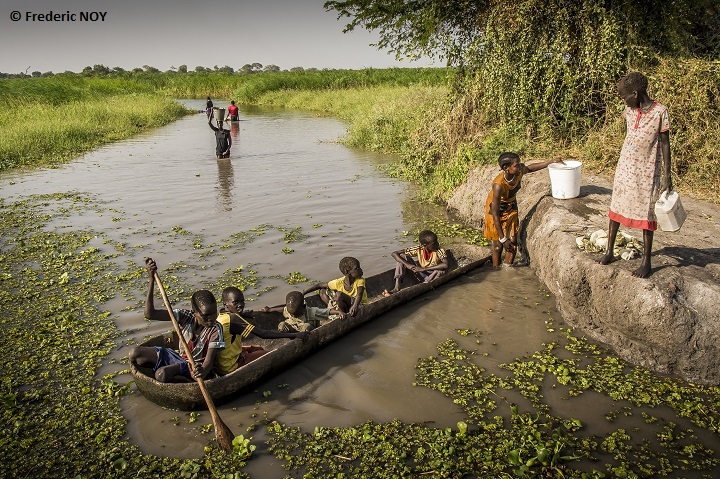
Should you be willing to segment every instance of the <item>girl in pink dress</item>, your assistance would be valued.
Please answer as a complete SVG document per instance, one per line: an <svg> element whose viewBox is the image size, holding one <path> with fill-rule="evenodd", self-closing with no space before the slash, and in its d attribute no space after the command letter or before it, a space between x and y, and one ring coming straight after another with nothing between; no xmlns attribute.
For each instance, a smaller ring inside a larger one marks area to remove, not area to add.
<svg viewBox="0 0 720 479"><path fill-rule="evenodd" d="M604 265L614 261L613 247L620 224L629 227L643 230L644 254L640 267L633 272L633 276L644 278L651 274L651 254L654 230L658 229L654 206L662 191L670 192L672 188L669 135L670 125L667 107L649 98L647 92L648 80L642 73L634 72L627 75L620 80L617 87L619 96L624 100L626 107L623 113L627 125L626 136L620 155L616 169L610 208L608 215L610 219L607 252L597 262Z"/></svg>

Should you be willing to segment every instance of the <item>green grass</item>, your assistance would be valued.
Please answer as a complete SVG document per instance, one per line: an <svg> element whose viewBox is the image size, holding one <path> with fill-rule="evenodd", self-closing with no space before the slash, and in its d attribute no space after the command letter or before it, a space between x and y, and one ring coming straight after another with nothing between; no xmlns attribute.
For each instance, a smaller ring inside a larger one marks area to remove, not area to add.
<svg viewBox="0 0 720 479"><path fill-rule="evenodd" d="M143 93L104 96L62 103L26 99L20 106L0 108L0 170L19 167L52 165L65 162L102 144L126 138L146 129L166 124L186 114L186 109L177 103L153 94Z"/></svg>

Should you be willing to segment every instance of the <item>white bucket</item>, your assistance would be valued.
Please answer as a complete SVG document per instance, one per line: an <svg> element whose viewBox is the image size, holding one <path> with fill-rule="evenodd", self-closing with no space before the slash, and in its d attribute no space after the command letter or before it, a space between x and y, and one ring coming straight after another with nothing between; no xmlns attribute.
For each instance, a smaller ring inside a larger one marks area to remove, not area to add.
<svg viewBox="0 0 720 479"><path fill-rule="evenodd" d="M214 115L214 117L216 121L224 121L225 117L225 109L219 108L215 108L213 109Z"/></svg>
<svg viewBox="0 0 720 479"><path fill-rule="evenodd" d="M565 164L559 163L553 163L547 166L551 183L551 192L553 197L559 199L569 199L579 196L581 178L580 174L582 162L573 160L566 160Z"/></svg>

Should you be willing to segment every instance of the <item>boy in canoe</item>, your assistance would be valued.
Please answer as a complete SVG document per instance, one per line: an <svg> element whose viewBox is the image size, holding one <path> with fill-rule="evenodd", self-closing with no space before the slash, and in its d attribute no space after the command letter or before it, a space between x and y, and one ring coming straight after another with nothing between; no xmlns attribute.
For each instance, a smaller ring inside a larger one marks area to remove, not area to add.
<svg viewBox="0 0 720 479"><path fill-rule="evenodd" d="M440 247L437 236L433 231L425 230L419 233L419 244L409 248L393 252L392 256L397 262L394 278L395 280L395 285L393 289L389 291L385 290L382 295L388 296L399 291L403 276L409 270L413 272L418 280L427 283L443 275L447 272L448 266L447 256L445 250Z"/></svg>
<svg viewBox="0 0 720 479"><path fill-rule="evenodd" d="M216 356L225 346L222 327L215 321L218 314L216 298L208 290L199 290L192 295L191 302L192 310L176 309L173 312L191 352L196 367L191 373L185 352L179 354L173 349L156 346L152 347L137 346L129 352L129 360L140 366L153 368L155 379L161 382L193 382L195 378L205 378L211 373ZM150 320L172 321L167 310L154 308L154 276L157 270L156 263L150 258L146 258L146 269L150 278L144 311L145 317Z"/></svg>
<svg viewBox="0 0 720 479"><path fill-rule="evenodd" d="M344 257L339 264L339 269L345 276L326 283L317 283L303 291L303 297L311 292L319 290L320 297L326 305L354 317L357 313L361 304L368 304L368 299L363 276L363 272L357 259L353 257Z"/></svg>
<svg viewBox="0 0 720 479"><path fill-rule="evenodd" d="M300 338L304 341L308 339L309 332L286 332L265 330L257 328L245 319L242 314L252 317L253 311L244 311L245 302L243 293L236 287L228 287L223 290L222 295L224 310L217 318L217 322L221 325L226 342L226 347L217 356L215 362L215 370L217 374L224 375L229 373L269 352L260 346L245 346L241 343L252 334L263 339L286 338Z"/></svg>
<svg viewBox="0 0 720 479"><path fill-rule="evenodd" d="M331 308L323 308L307 306L305 302L303 293L299 291L294 291L287 294L285 305L271 308L265 307L264 312L281 312L285 319L278 324L278 330L286 332L299 332L310 331L320 326L322 321L330 319L331 316L336 316L343 320L345 316L344 312Z"/></svg>

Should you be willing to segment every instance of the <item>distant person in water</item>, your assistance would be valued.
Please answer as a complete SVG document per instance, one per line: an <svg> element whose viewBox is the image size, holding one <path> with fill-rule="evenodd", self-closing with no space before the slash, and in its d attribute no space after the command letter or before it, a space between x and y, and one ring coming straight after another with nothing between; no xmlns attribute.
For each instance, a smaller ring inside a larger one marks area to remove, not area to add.
<svg viewBox="0 0 720 479"><path fill-rule="evenodd" d="M210 119L212 115L213 107L214 106L212 101L210 97L208 96L207 98L206 107L205 111L208 118Z"/></svg>
<svg viewBox="0 0 720 479"><path fill-rule="evenodd" d="M230 154L230 149L232 145L231 130L223 129L223 120L217 120L217 128L212 123L212 117L209 117L208 121L209 127L215 132L216 142L216 155L218 159L225 158L229 158Z"/></svg>
<svg viewBox="0 0 720 479"><path fill-rule="evenodd" d="M235 102L233 99L228 107L228 115L227 119L234 122L239 120L239 110L237 106L236 107Z"/></svg>

